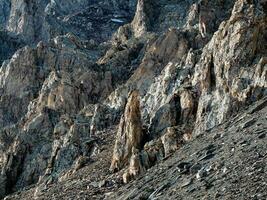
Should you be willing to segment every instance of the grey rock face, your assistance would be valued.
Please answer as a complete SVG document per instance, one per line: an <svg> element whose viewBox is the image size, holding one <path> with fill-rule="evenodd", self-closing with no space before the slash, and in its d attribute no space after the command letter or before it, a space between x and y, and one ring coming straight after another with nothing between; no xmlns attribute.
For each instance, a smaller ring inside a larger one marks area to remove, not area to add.
<svg viewBox="0 0 267 200"><path fill-rule="evenodd" d="M50 1L48 0L42 1L8 0L9 1L3 0L0 3L0 8L3 12L0 15L0 28L8 30L12 34L19 35L26 43L37 42L41 40L47 41L60 34L70 32L70 31L84 38L88 36L95 40L102 41L108 39L114 31L118 28L117 21L122 21L122 24L129 22L134 13L135 7L135 1L126 2L116 1L108 1L99 2L94 0L90 1L85 0L81 1L74 0L72 1L60 1L62 0ZM101 34L100 36L94 33L89 33L96 31Z"/></svg>
<svg viewBox="0 0 267 200"><path fill-rule="evenodd" d="M178 96L174 96L170 101L161 107L160 108L155 114L156 115L152 117L151 122L151 128L149 131L154 134L153 135L152 137L156 137L158 135L162 135L166 130L166 128L178 125L181 115L180 100Z"/></svg>
<svg viewBox="0 0 267 200"><path fill-rule="evenodd" d="M222 23L218 30L204 49L200 60L196 67L193 81L193 85L200 85L201 94L199 103L196 123L201 125L195 131L209 129L217 125L227 118L232 111L239 105L247 101L254 101L261 97L265 93L266 87L266 66L264 62L266 55L262 49L264 46L257 44L267 42L262 36L266 34L266 15L264 12L254 15L251 13L260 12L255 7L250 4L245 3L241 1L237 1L233 9L231 18L226 22ZM244 23L242 16L247 16L248 23ZM236 30L237 25L240 28Z"/></svg>
<svg viewBox="0 0 267 200"><path fill-rule="evenodd" d="M217 198L221 196L242 198L236 194L243 194L242 199L250 198L256 190L265 199L263 189L264 171L266 119L265 115L266 99L267 36L266 1L228 0L208 1L204 11L198 12L197 1L164 0L154 1L147 0L131 1L114 0L91 1L79 0L32 1L20 0L0 1L0 25L4 30L0 31L0 61L4 60L0 71L0 196L9 199L83 199L87 197L94 199L142 199L157 198L164 199L203 198L206 192L208 198ZM199 20L202 16L204 21L207 30L204 38L199 31ZM249 183L248 174L256 174L257 180Z"/></svg>
<svg viewBox="0 0 267 200"><path fill-rule="evenodd" d="M32 41L47 40L49 37L49 32L48 25L45 21L45 14L44 9L47 2L45 1L35 1L15 0L11 0L10 5L10 10L9 19L6 26L7 30L13 33L20 35L24 40L28 42Z"/></svg>
<svg viewBox="0 0 267 200"><path fill-rule="evenodd" d="M7 188L6 192L10 192L33 183L36 183L41 175L48 175L60 173L66 169L71 167L76 158L81 154L86 154L92 150L86 148L82 140L90 138L90 126L87 119L84 123L82 119L74 120L72 116L76 114L87 104L97 101L96 97L101 98L107 96L110 91L108 91L112 84L105 81L110 79L103 79L103 84L96 87L93 86L93 82L101 83L95 80L107 76L94 70L91 64L81 51L72 49L77 47L77 41L67 36L63 38L57 38L50 44L41 43L35 48L26 47L16 52L10 61L5 63L1 69L1 86L2 90L1 103L3 109L1 109L1 127L8 127L2 130L12 133L7 141L4 137L1 144L5 146L9 146L13 151L2 149L1 164L2 173L3 187ZM19 158L19 162L15 157L14 165L12 160L4 159L15 153ZM12 124L19 124L11 129ZM74 45L67 48L65 46L70 44ZM99 95L98 92L102 92L103 96ZM73 66L77 69L73 72ZM20 134L25 135L17 138ZM64 45L64 50L60 48ZM36 160L36 156L41 158ZM90 83L84 80L90 80ZM25 138L32 138L29 140Z"/></svg>
<svg viewBox="0 0 267 200"><path fill-rule="evenodd" d="M1 30L0 33L0 62L2 66L3 61L12 57L12 56L16 51L18 49L24 46L25 45L21 39L17 37L11 36L9 35L7 31Z"/></svg>
<svg viewBox="0 0 267 200"><path fill-rule="evenodd" d="M0 19L0 29L4 29L4 27L5 27L9 17L10 13L10 6L11 2L8 0L4 1L0 1L0 8L1 12Z"/></svg>

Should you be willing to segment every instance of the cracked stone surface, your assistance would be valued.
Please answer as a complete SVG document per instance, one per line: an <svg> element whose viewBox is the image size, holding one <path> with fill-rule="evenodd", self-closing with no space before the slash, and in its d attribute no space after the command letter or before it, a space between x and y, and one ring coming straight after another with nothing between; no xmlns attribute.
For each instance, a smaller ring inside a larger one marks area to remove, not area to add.
<svg viewBox="0 0 267 200"><path fill-rule="evenodd" d="M148 0L63 0L0 0L0 198L7 199L175 199L267 199L266 184L267 91L267 0L221 0L207 1L204 7L196 0L160 0L156 1ZM204 38L199 31L200 19L204 19L207 32Z"/></svg>

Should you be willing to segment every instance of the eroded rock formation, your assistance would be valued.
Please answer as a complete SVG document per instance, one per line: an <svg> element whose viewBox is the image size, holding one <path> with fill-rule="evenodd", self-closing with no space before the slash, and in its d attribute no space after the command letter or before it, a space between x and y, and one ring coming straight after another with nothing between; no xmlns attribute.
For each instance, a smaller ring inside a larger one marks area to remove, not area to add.
<svg viewBox="0 0 267 200"><path fill-rule="evenodd" d="M57 0L53 1L0 0L0 46L0 198L9 195L6 199L38 199L69 198L82 199L86 196L98 199L123 199L128 198L151 199L168 191L169 199L181 199L180 193L195 199L203 198L204 193L195 194L195 189L205 182L206 193L212 194L212 180L205 177L215 174L219 181L231 179L228 175L229 167L240 168L236 176L245 183L233 179L229 186L248 190L249 195L257 190L264 199L262 185L258 179L252 184L243 176L239 156L244 157L240 152L251 153L251 162L258 162L250 174L266 173L261 163L265 158L263 141L266 137L266 118L262 115L266 107L267 81L267 38L267 4L265 0L254 1L242 0L221 0L207 1L205 20L207 31L204 39L199 31L199 14L197 8L197 1L163 0L156 1L146 0L130 1L126 0L98 1ZM221 193L229 197L232 193L218 185L219 190L213 198L219 198ZM129 183L132 192L128 193L122 183L136 182L138 188ZM254 105L251 111L244 111L244 107L250 107ZM242 141L242 134L246 134L246 140ZM217 160L225 160L226 166ZM119 192L121 186L124 193ZM210 166L208 160L213 162Z"/></svg>
<svg viewBox="0 0 267 200"><path fill-rule="evenodd" d="M198 108L196 124L198 124L195 133L212 128L221 123L236 109L246 102L256 101L266 93L266 65L263 64L266 57L266 50L264 53L265 46L259 44L265 44L267 39L262 36L266 34L266 14L263 10L259 11L261 8L245 1L237 1L233 9L232 14L229 20L221 24L218 31L216 32L211 40L204 49L199 62L196 66L194 75L193 84L197 86L201 92Z"/></svg>
<svg viewBox="0 0 267 200"><path fill-rule="evenodd" d="M136 151L140 151L142 147L142 143L144 143L144 135L142 127L140 107L139 92L135 90L131 92L126 104L125 111L121 118L117 134L112 161L111 168L112 171L120 169L128 164L131 157L136 155ZM133 158L134 160L137 158ZM134 162L136 161L131 161Z"/></svg>

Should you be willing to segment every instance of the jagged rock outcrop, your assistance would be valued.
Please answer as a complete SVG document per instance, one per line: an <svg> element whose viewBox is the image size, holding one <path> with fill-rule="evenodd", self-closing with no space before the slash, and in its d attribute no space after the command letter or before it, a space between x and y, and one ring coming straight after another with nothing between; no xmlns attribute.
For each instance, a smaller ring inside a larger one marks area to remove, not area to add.
<svg viewBox="0 0 267 200"><path fill-rule="evenodd" d="M267 109L266 97L264 101L255 102L245 109L229 122L224 123L212 130L207 132L202 132L203 135L185 144L169 158L153 167L143 176L123 186L114 193L105 197L109 199L123 199L127 198L138 199L142 198L177 199L195 199L208 198L237 199L266 198L267 194L265 190L266 168L265 166L266 158L266 125L264 125L266 121L265 117ZM253 118L255 123L250 123Z"/></svg>
<svg viewBox="0 0 267 200"><path fill-rule="evenodd" d="M140 107L139 92L136 90L130 93L127 103L125 107L125 112L121 118L116 139L113 156L111 166L110 168L112 171L121 169L122 167L127 166L132 155L136 150L136 149L140 151L142 147L142 143L144 143L144 135L142 127ZM137 158L133 158L134 160Z"/></svg>
<svg viewBox="0 0 267 200"><path fill-rule="evenodd" d="M248 196L257 190L264 197L259 173L266 173L261 165L265 157L264 140L266 136L264 112L266 105L264 98L266 94L267 39L266 1L230 0L207 1L204 20L208 33L203 37L199 31L199 14L196 1L164 0L155 1L145 0L132 1L124 0L79 1L75 0L35 1L18 0L0 1L0 26L4 29L0 34L0 60L4 60L0 70L0 198L10 194L6 199L83 199L87 197L94 199L117 199L121 198L152 199L159 197L163 199L181 199L185 196L195 199L204 198L204 193L208 194L207 198L220 198L220 194L231 197L231 188L239 188L242 194L248 189ZM257 179L253 184L246 178L250 166L240 161L245 160L258 163L250 172L256 174ZM248 112L242 108L251 104L257 106ZM245 155L248 154L253 155L250 161ZM247 166L243 174L243 168L240 164ZM130 185L123 186L123 182Z"/></svg>
<svg viewBox="0 0 267 200"><path fill-rule="evenodd" d="M45 14L44 10L47 2L45 1L35 1L15 0L11 0L9 3L11 7L10 6L10 11L9 16L6 27L9 32L14 33L20 35L23 39L23 40L27 42L43 40L48 40L50 37L50 29L48 24L45 19Z"/></svg>
<svg viewBox="0 0 267 200"><path fill-rule="evenodd" d="M266 94L266 86L261 85L266 83L265 67L261 67L257 66L256 73L249 75L250 72L255 72L250 63L257 62L256 54L258 57L258 62L264 63L264 54L260 47L257 47L258 42L267 43L261 36L265 35L266 25L266 16L263 9L260 4L252 4L245 1L237 1L233 9L231 18L227 22L223 22L204 48L199 62L194 61L198 57L195 44L200 42L197 37L194 41L187 39L185 35L194 33L194 30L189 30L184 33L171 30L166 34L164 39L158 39L150 48L144 58L140 66L127 83L130 87L137 86L140 92L141 100L142 116L148 124L151 136L157 138L158 133L166 128L182 124L187 124L188 120L192 122L196 120L194 131L194 135L218 125L235 112L231 107L237 109L246 102L251 102L251 99L247 99L246 95L254 98L254 100L258 99ZM231 86L235 91L235 97L233 96L230 88L225 89L229 83L233 83L232 77L236 77L240 70L240 78L234 79L242 81L245 75L250 79L246 83L249 88L244 88L239 90L244 90L241 95L236 94L237 86ZM168 111L168 99L175 93L179 94L177 105L172 107ZM115 98L121 98L125 93L113 93L110 97L111 102L118 106L123 101ZM187 69L177 76L178 80L174 77L168 78L168 72L172 77L175 67L180 65ZM230 29L232 23L241 23L247 28L245 29ZM214 25L208 27L210 32L213 32L218 24L214 17L209 22ZM242 23L242 14L243 15L248 15L248 20L251 15L251 25ZM182 135L186 138L191 138L193 127L191 126ZM245 39L247 32L241 31L250 29L252 30L249 41ZM211 7L216 5L223 5L215 2L208 5ZM240 45L248 51L243 51L239 49ZM257 96L252 95L255 87ZM162 78L156 74L161 71ZM169 48L164 53L165 45ZM177 88L188 88L181 91ZM259 15L251 14L259 11ZM177 111L178 120L174 115ZM244 96L243 100L240 100L240 96ZM253 87L253 78L256 83ZM175 37L184 39L176 40ZM170 46L168 42L169 38L171 42ZM176 49L175 41L178 41ZM224 63L229 67L223 67ZM248 66L243 67L245 62ZM260 83L261 87L256 85ZM172 86L175 81L176 85ZM222 36L222 33L227 35ZM244 35L242 39L242 32ZM163 89L166 87L167 91ZM237 50L240 54L236 53Z"/></svg>
<svg viewBox="0 0 267 200"><path fill-rule="evenodd" d="M147 0L138 0L136 9L135 16L132 22L132 26L134 34L135 37L139 37L146 33L151 27L150 28L154 15L154 8L155 4L153 1Z"/></svg>
<svg viewBox="0 0 267 200"><path fill-rule="evenodd" d="M3 30L2 31L0 27L0 63L1 63L0 65L2 65L3 61L12 57L12 56L16 51L19 48L24 46L25 45L18 37L10 36L7 31Z"/></svg>
<svg viewBox="0 0 267 200"><path fill-rule="evenodd" d="M72 32L84 38L90 36L92 39L100 41L106 40L117 29L119 25L127 23L132 17L134 15L135 1L124 2L115 0L113 1L108 1L98 2L93 0L89 1L85 0L75 0L63 1L59 0L51 1L47 0L43 1L8 0L7 0L0 0L0 8L2 11L0 15L0 28L5 28L12 34L18 34L26 43L30 44L32 41L37 42L41 40L47 41L52 38L63 33ZM98 34L93 33L96 30Z"/></svg>
<svg viewBox="0 0 267 200"><path fill-rule="evenodd" d="M254 4L239 0L233 8L232 15L228 21L222 23L217 31L211 40L204 49L199 62L196 66L194 75L193 84L198 87L201 92L200 99L199 99L195 134L199 133L203 130L209 129L221 123L244 103L254 101L266 94L266 65L264 60L266 59L266 46L261 44L266 44L266 38L261 36L266 35L266 13L259 4L255 5Z"/></svg>
<svg viewBox="0 0 267 200"><path fill-rule="evenodd" d="M51 44L51 46L41 45L36 48L26 47L16 52L10 61L5 63L0 70L1 75L0 80L2 93L1 104L5 105L6 112L3 111L1 123L3 127L9 123L17 122L22 116L26 114L28 105L32 101L32 106L36 106L40 109L46 106L52 109L59 110L70 113L75 113L89 102L95 102L99 92L107 96L111 90L112 81L109 72L103 73L99 73L94 70L92 64L82 52L74 49L61 49L61 45L73 45L73 48L79 48L74 41L67 39L64 41L60 41L60 38L56 38ZM94 80L104 77L103 82L96 85ZM91 70L87 70L87 66L92 66ZM9 102L14 106L7 106ZM73 66L77 69L73 72ZM91 82L85 82L88 78ZM77 78L73 79L74 75ZM29 109L32 113L32 108ZM41 91L40 95L37 94Z"/></svg>
<svg viewBox="0 0 267 200"><path fill-rule="evenodd" d="M39 43L36 48L26 47L20 50L14 55L10 61L5 63L1 68L0 79L2 93L0 102L2 106L1 113L1 127L6 127L0 135L8 135L2 138L1 143L1 182L4 189L1 194L9 193L21 188L37 182L41 183L40 177L47 179L57 180L59 174L65 170L70 169L77 158L81 155L89 156L93 153L91 148L87 147L86 141L90 139L90 125L86 116L82 116L76 119L75 117L87 104L96 102L98 98L104 98L112 91L112 81L109 72L105 73L99 72L95 70L93 65L83 53L85 49L80 49L79 42L68 36L57 38L49 44ZM12 151L4 148L9 145L14 147ZM13 155L18 156L13 159ZM99 92L103 94L99 96Z"/></svg>

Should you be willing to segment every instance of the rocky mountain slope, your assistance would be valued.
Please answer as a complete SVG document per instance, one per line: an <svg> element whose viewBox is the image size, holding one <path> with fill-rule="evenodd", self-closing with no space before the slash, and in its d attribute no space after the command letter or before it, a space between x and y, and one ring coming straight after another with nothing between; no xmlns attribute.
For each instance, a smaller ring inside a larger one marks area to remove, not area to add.
<svg viewBox="0 0 267 200"><path fill-rule="evenodd" d="M199 12L198 0L139 0L135 1L121 0L70 0L64 1L0 0L0 60L2 64L0 70L0 198L11 199L266 199L266 164L267 148L266 144L267 74L267 0L262 0L224 0L204 1L204 8ZM203 18L207 32L204 38L201 34L199 27Z"/></svg>

